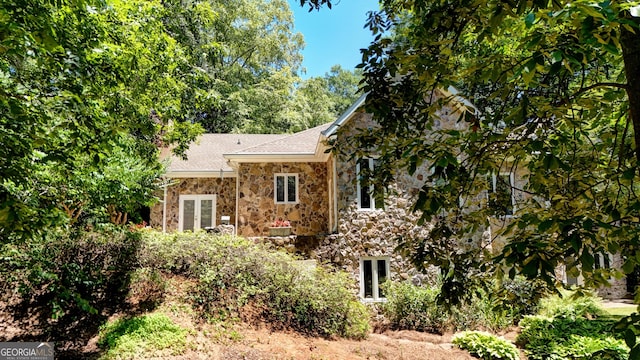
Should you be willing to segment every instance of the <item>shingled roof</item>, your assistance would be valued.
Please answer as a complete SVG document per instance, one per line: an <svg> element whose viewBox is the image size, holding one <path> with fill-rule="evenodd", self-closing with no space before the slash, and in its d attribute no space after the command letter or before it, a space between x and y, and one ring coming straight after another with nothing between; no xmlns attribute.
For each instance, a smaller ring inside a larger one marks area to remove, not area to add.
<svg viewBox="0 0 640 360"><path fill-rule="evenodd" d="M232 154L315 154L316 149L320 136L332 123L328 123L322 125L270 141L235 152Z"/></svg>
<svg viewBox="0 0 640 360"><path fill-rule="evenodd" d="M223 155L227 153L231 153L263 143L286 137L286 134L203 134L198 141L192 144L186 152L187 160L183 160L174 156L171 157L168 169L168 173L193 172L205 172L220 171L229 172L234 170L228 164Z"/></svg>
<svg viewBox="0 0 640 360"><path fill-rule="evenodd" d="M274 156L276 160L282 160L281 155L302 155L311 156L315 155L322 132L328 128L331 124L325 124L293 134L203 134L196 143L191 144L186 154L188 160L183 160L175 156L171 156L168 173L173 176L178 176L182 173L186 175L197 173L205 173L234 172L233 168L229 164L228 159L249 158L253 156L268 157Z"/></svg>

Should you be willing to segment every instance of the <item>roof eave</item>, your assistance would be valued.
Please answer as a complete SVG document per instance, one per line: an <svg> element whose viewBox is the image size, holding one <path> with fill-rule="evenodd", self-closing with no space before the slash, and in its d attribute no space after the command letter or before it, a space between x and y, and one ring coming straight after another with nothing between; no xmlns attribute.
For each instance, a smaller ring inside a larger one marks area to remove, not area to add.
<svg viewBox="0 0 640 360"><path fill-rule="evenodd" d="M339 127L343 125L364 103L368 94L366 93L360 96L341 116L324 131L321 133L327 138L335 134Z"/></svg>
<svg viewBox="0 0 640 360"><path fill-rule="evenodd" d="M197 171L187 170L176 170L172 171L167 171L166 176L173 178L216 178L233 177L237 177L237 172L228 170L201 170Z"/></svg>

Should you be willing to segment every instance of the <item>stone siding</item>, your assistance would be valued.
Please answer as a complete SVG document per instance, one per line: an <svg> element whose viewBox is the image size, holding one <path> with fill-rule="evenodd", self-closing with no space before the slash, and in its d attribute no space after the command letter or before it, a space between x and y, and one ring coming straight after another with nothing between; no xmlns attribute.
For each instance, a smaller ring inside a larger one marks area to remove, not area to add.
<svg viewBox="0 0 640 360"><path fill-rule="evenodd" d="M394 185L385 198L385 208L373 210L358 208L357 191L356 158L353 154L355 150L350 141L351 136L359 129L373 125L369 114L357 114L338 132L337 145L340 149L336 163L337 180L338 232L327 237L321 242L312 255L320 261L329 261L353 275L359 283L360 277L360 259L364 257L390 257L390 280L410 280L416 284L433 281L435 277L435 270L430 274L421 274L407 261L394 250L398 244L397 239L401 236L406 238L419 237L428 237L431 225L417 226L418 215L411 212L410 208L414 197L423 184L422 180L427 177L427 169L418 169L414 175L399 176Z"/></svg>
<svg viewBox="0 0 640 360"><path fill-rule="evenodd" d="M220 216L230 216L230 225L235 224L236 188L236 177L230 178L189 178L173 179L179 183L169 186L167 190L167 225L167 231L174 231L178 230L179 222L179 195L189 195L216 194L216 218L215 223L220 225ZM151 226L158 229L162 229L163 209L163 202L159 202L151 208ZM163 191L158 195L162 200Z"/></svg>
<svg viewBox="0 0 640 360"><path fill-rule="evenodd" d="M329 199L327 181L327 163L311 163L242 163L239 168L240 180L238 234L244 236L251 237L268 235L268 228L273 221L279 218L290 220L293 234L298 235L306 235L327 234L329 224ZM276 204L274 198L274 177L275 173L287 173L298 174L298 204Z"/></svg>

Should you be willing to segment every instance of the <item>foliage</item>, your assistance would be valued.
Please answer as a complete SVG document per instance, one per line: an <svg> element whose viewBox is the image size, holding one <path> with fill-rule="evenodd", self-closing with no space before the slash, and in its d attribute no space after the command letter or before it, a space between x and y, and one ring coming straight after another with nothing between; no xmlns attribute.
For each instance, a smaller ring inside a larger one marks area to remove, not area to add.
<svg viewBox="0 0 640 360"><path fill-rule="evenodd" d="M638 264L640 229L637 216L640 167L640 66L636 51L640 46L640 19L637 15L637 2L541 1L475 1L459 0L429 1L423 0L381 1L381 10L370 15L368 25L376 37L363 56L364 89L368 94L365 106L379 126L363 133L358 148L379 151L378 186L388 185L399 170L414 173L420 166L432 169L414 203L414 210L422 215L421 223L433 222L434 228L429 238L401 242L401 247L420 271L434 265L443 270L443 297L453 303L463 300L483 277L523 275L530 279L540 278L552 287L561 286L561 280L555 277L555 268L566 263L569 276L582 276L586 288L594 288L607 283L609 278L631 273ZM501 185L515 194L514 216L508 216L491 190L490 178L503 172L516 172L522 181ZM622 269L602 269L596 260L608 253L625 257ZM460 249L462 245L487 230L492 240L475 249ZM328 0L305 0L312 9L332 1Z"/></svg>
<svg viewBox="0 0 640 360"><path fill-rule="evenodd" d="M525 349L528 359L591 359L595 358L602 359L627 359L629 355L629 348L625 346L624 340L614 334L612 330L615 322L611 320L590 320L583 318L567 318L563 317L551 318L540 316L530 316L523 319L520 324L522 330L515 342Z"/></svg>
<svg viewBox="0 0 640 360"><path fill-rule="evenodd" d="M144 307L152 309L161 303L164 299L167 288L167 282L160 271L156 269L145 267L135 269L130 276L129 292L127 295L131 302L133 300Z"/></svg>
<svg viewBox="0 0 640 360"><path fill-rule="evenodd" d="M98 345L106 351L100 359L114 359L148 357L152 355L154 351L169 350L169 355L178 355L184 352L186 345L187 330L177 325L164 314L152 313L146 315L129 318L121 318L104 325L100 332Z"/></svg>
<svg viewBox="0 0 640 360"><path fill-rule="evenodd" d="M580 317L585 318L594 318L603 315L604 311L598 298L594 295L590 293L573 293L565 291L560 294L547 297L541 299L538 311L538 315L550 318L562 318L575 319Z"/></svg>
<svg viewBox="0 0 640 360"><path fill-rule="evenodd" d="M438 294L438 289L434 287L421 287L406 283L386 282L385 294L387 301L381 305L382 312L394 328L401 329L407 329L437 333L443 332L444 325L447 319L446 313L441 310L437 305L436 298Z"/></svg>
<svg viewBox="0 0 640 360"><path fill-rule="evenodd" d="M490 360L499 359L520 360L518 348L509 341L488 333L479 331L465 331L454 335L452 343L462 349L468 351L481 359Z"/></svg>
<svg viewBox="0 0 640 360"><path fill-rule="evenodd" d="M391 283L385 284L387 301L381 305L382 312L389 321L392 327L398 329L405 329L441 333L451 330L482 329L503 329L515 323L524 315L527 308L519 308L517 304L511 307L500 308L494 305L499 301L507 301L507 299L496 298L482 291L478 291L476 295L467 303L452 307L447 311L444 306L437 301L440 290L439 285L429 286L416 286L409 283Z"/></svg>
<svg viewBox="0 0 640 360"><path fill-rule="evenodd" d="M142 266L182 275L198 280L198 285L192 296L194 304L204 318L223 319L248 316L247 320L254 320L250 315L255 315L264 320L268 320L276 327L292 328L311 335L330 336L336 335L353 338L365 338L369 330L369 312L350 290L353 286L352 281L347 274L328 270L320 266L310 268L285 253L274 251L241 238L213 236L204 232L163 234L152 231L142 231L144 245L140 252L140 261Z"/></svg>
<svg viewBox="0 0 640 360"><path fill-rule="evenodd" d="M302 59L301 51L304 45L302 34L294 32L292 14L286 1L214 0L185 0L164 3L169 15L162 18L167 30L182 47L196 69L189 78L191 89L182 100L193 103L194 119L209 132L276 133L304 130L331 121L347 108L355 94L360 77L353 72L343 70L337 65L325 76L302 80L298 76Z"/></svg>
<svg viewBox="0 0 640 360"><path fill-rule="evenodd" d="M140 201L136 206L152 202L148 177L159 170L157 146L177 144L174 148L178 152L199 133L198 127L177 116L183 110L181 101L174 99L186 89L182 70L188 61L158 20L162 12L158 1L109 2L68 0L55 2L15 0L0 4L0 40L4 44L0 50L0 136L3 140L0 167L0 236L3 242L42 237L49 229L73 223L81 212L101 211L120 218L133 206L126 200ZM132 165L132 180L113 187L108 186L91 196L85 193L84 183L93 181L95 176L124 178L128 173L121 168ZM92 199L91 211L84 211L88 197Z"/></svg>
<svg viewBox="0 0 640 360"><path fill-rule="evenodd" d="M22 302L36 309L45 309L50 317L58 319L81 317L85 312L95 314L104 307L111 305L124 297L130 273L137 266L136 255L140 240L136 235L118 227L109 227L97 232L51 233L42 241L29 241L13 244L2 244L0 250L0 289L9 295L17 289Z"/></svg>

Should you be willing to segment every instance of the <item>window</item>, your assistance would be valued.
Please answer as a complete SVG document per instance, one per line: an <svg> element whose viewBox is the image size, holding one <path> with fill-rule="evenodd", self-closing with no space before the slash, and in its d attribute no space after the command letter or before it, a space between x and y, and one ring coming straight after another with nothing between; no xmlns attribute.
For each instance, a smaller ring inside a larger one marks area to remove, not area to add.
<svg viewBox="0 0 640 360"><path fill-rule="evenodd" d="M611 269L612 257L612 255L608 253L595 253L594 256L594 268L597 269Z"/></svg>
<svg viewBox="0 0 640 360"><path fill-rule="evenodd" d="M298 203L298 174L275 174L274 181L274 199L275 203L283 204L292 203Z"/></svg>
<svg viewBox="0 0 640 360"><path fill-rule="evenodd" d="M360 297L366 301L383 301L385 298L383 290L379 287L388 279L389 273L389 257L381 257L379 258L362 258L360 261Z"/></svg>
<svg viewBox="0 0 640 360"><path fill-rule="evenodd" d="M216 195L207 195L179 195L179 231L185 231L189 230L193 231L215 226Z"/></svg>
<svg viewBox="0 0 640 360"><path fill-rule="evenodd" d="M497 175L494 174L492 178L492 193L489 198L489 205L494 211L497 216L513 216L515 211L514 182L514 177L513 173L501 173Z"/></svg>
<svg viewBox="0 0 640 360"><path fill-rule="evenodd" d="M369 183L368 179L371 179L375 166L377 160L370 158L365 158L358 160L356 167L357 179L358 209L369 209L371 210L383 208L383 203L381 199L376 199L374 195L374 185Z"/></svg>

